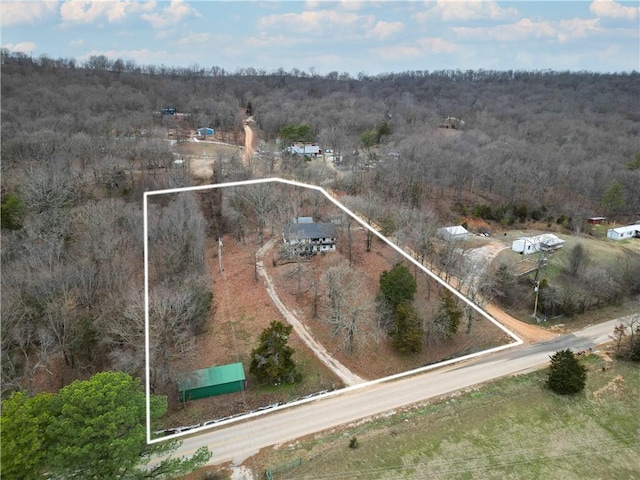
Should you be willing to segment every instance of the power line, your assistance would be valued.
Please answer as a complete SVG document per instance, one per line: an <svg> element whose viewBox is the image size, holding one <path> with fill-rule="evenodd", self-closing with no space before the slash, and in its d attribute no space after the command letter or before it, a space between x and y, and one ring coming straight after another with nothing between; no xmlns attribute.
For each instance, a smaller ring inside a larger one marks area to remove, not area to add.
<svg viewBox="0 0 640 480"><path fill-rule="evenodd" d="M320 480L334 480L346 478L369 478L373 475L391 472L405 473L411 476L403 476L407 479L416 478L416 473L409 472L417 467L435 467L439 470L429 472L429 479L454 475L475 473L502 468L528 464L544 461L558 461L566 458L579 456L600 455L628 450L635 452L639 444L626 446L613 445L609 448L604 448L597 441L585 446L594 448L586 450L580 445L581 451L564 453L555 455L545 447L534 449L525 449L509 451L494 455L489 455L462 457L450 461L438 462L420 462L404 465L400 467L394 466L354 470L309 476L301 475L297 471L294 478L301 480L309 479ZM459 467L456 464L472 462L485 459L497 459L507 457L501 462L471 468L467 466ZM531 452L536 453L541 452L552 453L548 455L538 455L519 460L508 460L518 455L528 456ZM617 437L616 440L637 439L637 436ZM442 470L438 467L449 466L449 469Z"/></svg>

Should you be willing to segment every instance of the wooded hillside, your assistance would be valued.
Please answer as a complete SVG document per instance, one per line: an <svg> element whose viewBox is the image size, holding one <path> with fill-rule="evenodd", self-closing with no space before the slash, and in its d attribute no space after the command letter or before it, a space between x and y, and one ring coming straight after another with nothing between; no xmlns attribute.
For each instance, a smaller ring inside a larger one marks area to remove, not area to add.
<svg viewBox="0 0 640 480"><path fill-rule="evenodd" d="M321 77L295 72L196 70L138 65L95 57L83 64L67 59L32 58L2 50L2 394L22 387L31 391L56 390L73 380L110 367L141 376L143 365L143 323L142 192L149 190L195 184L186 168L175 168L167 130L186 131L208 125L240 142L248 103L266 142L273 142L285 125L307 125L318 144L339 153L352 173L334 186L356 196L373 190L383 202L423 212L427 218L445 222L463 211L488 205L492 219L509 223L521 216L551 221L561 218L568 228L577 229L585 216L602 215L621 223L635 220L640 208L640 73L608 74L558 72L420 71L356 78L334 72ZM163 320L157 335L156 365L162 365L176 352L162 346L186 348L212 306L199 251L207 235L230 228L205 209L199 197L172 198L153 204L155 261L152 274L188 286L180 292L161 282L151 297L151 307ZM233 163L235 169L227 170L225 180L247 178L253 174L246 166ZM315 181L304 161L286 175ZM169 118L159 112L168 105L187 116ZM449 116L463 121L452 128L441 128ZM154 373L154 381L162 382L162 370ZM363 141L372 130L374 142Z"/></svg>

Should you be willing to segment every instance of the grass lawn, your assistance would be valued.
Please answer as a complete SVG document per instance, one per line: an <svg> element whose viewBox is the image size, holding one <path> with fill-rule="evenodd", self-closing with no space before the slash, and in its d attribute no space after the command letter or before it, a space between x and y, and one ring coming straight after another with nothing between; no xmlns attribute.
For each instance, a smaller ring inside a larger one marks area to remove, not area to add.
<svg viewBox="0 0 640 480"><path fill-rule="evenodd" d="M640 448L640 366L619 361L603 372L604 361L593 355L583 360L589 369L586 391L574 397L558 396L545 389L546 370L494 382L476 390L368 423L347 427L264 453L259 460L261 471L301 459L301 466L276 474L277 479L465 479L498 479L507 478L530 479L595 479L608 478L625 479L640 478L638 455ZM358 448L349 448L350 439L357 437Z"/></svg>

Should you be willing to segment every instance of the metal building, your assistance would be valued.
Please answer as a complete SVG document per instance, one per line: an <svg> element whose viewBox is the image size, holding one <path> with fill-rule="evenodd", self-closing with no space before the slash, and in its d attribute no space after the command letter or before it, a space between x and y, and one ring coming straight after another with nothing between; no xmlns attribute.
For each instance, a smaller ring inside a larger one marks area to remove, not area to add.
<svg viewBox="0 0 640 480"><path fill-rule="evenodd" d="M177 375L177 381L179 397L181 402L205 398L235 392L243 391L246 386L246 379L242 363L235 363L215 367L211 367Z"/></svg>

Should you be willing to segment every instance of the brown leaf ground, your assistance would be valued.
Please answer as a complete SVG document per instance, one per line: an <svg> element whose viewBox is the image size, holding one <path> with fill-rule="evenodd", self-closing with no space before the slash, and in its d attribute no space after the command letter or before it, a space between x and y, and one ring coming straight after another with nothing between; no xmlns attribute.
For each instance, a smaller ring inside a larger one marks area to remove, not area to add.
<svg viewBox="0 0 640 480"><path fill-rule="evenodd" d="M230 237L225 237L223 251L224 272L219 272L216 242L212 240L207 247L207 272L211 281L215 305L210 317L207 331L199 337L195 348L174 363L171 371L182 372L239 361L243 363L248 381L247 392L231 394L179 404L176 393L170 396L170 412L165 421L165 426L189 425L244 412L279 401L285 401L314 392L341 387L340 381L318 361L300 339L293 333L290 338L290 344L296 351L295 359L303 371L304 379L301 384L277 388L259 386L248 372L251 350L256 347L259 334L274 320L283 319L270 301L262 283L254 280L254 253L259 246L252 237L243 244ZM388 338L382 338L378 344L371 338L366 347L360 347L352 354L345 353L341 345L341 339L332 335L328 325L320 319L312 319L313 290L310 286L328 266L346 258L342 252L314 256L304 265L307 275L303 283L302 294L296 295L297 283L289 274L296 264L274 266L272 259L278 253L275 247L265 257L264 265L275 284L280 298L308 327L325 348L355 373L367 379L374 379L415 368L447 358L507 342L506 336L486 320L474 321L472 336L464 333L466 324L461 325L461 331L450 343L432 342L421 354L413 356L398 355L393 349ZM366 274L367 289L374 295L378 290L379 275L400 260L400 255L376 239L371 252L364 252L365 239L363 229L354 232L354 267ZM419 289L416 298L416 305L424 317L428 317L437 305L437 291L434 285L428 284L426 275L417 272Z"/></svg>

